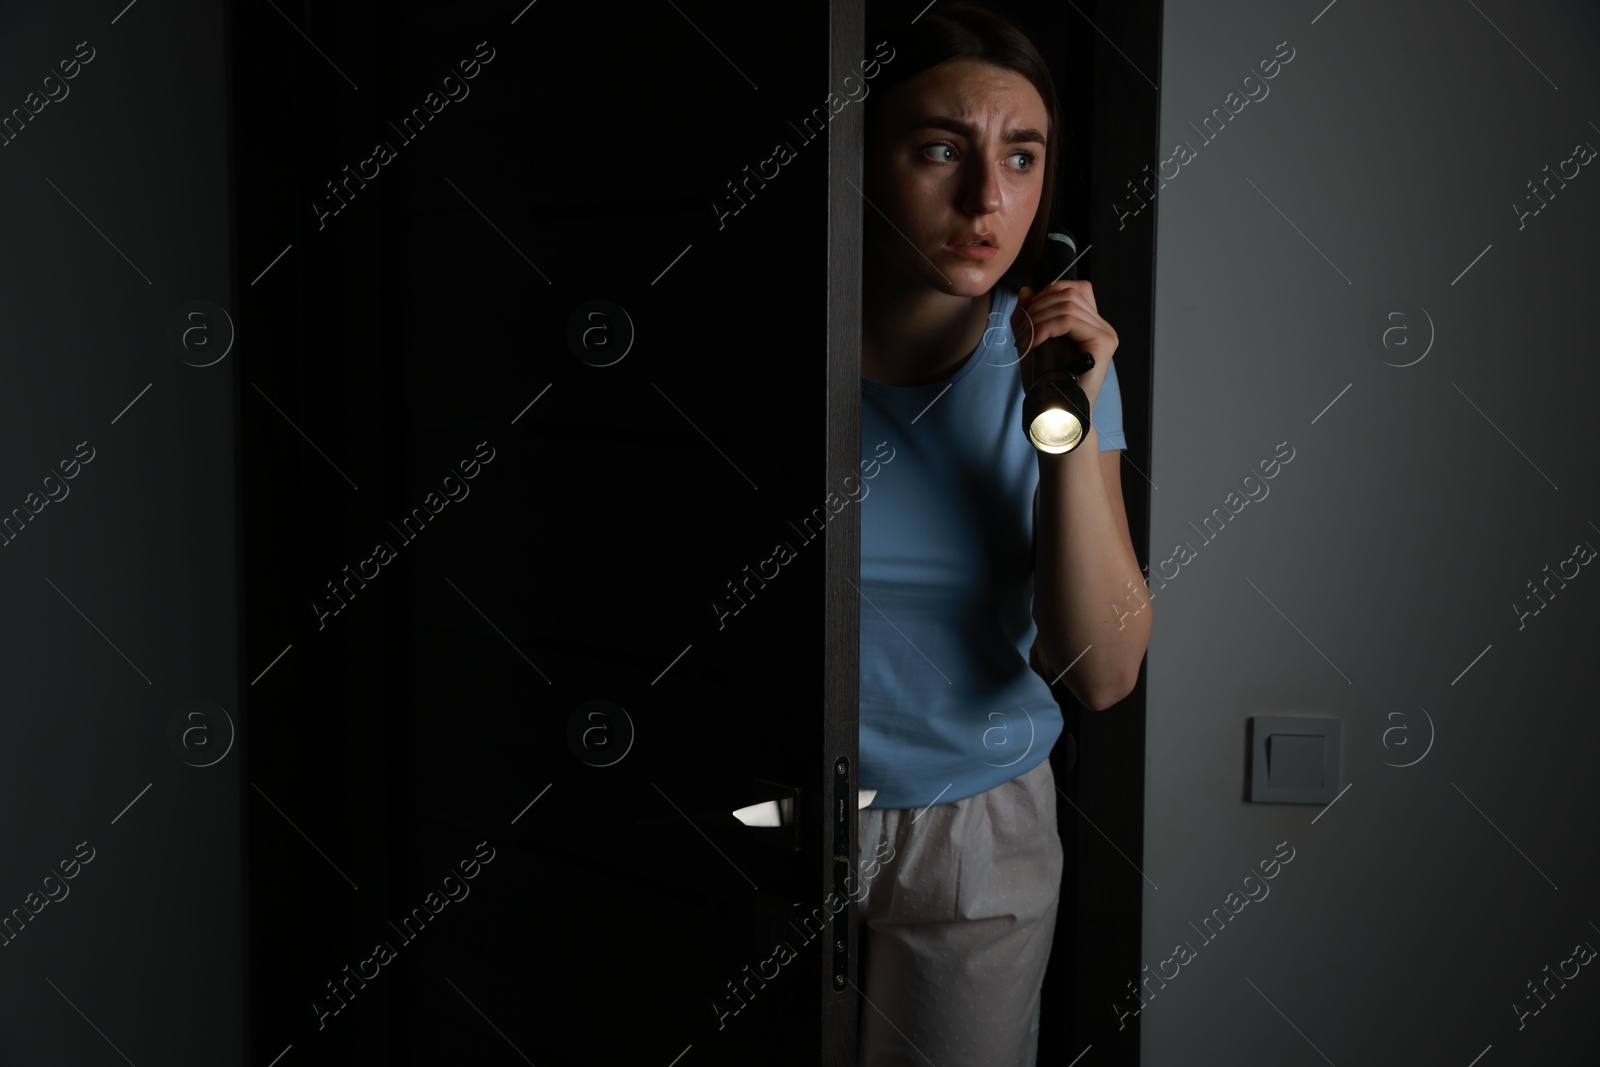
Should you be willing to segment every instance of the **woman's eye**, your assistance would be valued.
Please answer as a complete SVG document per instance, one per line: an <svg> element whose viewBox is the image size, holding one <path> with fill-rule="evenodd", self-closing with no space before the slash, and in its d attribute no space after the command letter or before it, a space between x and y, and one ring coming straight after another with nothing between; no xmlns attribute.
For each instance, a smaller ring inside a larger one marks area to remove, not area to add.
<svg viewBox="0 0 1600 1067"><path fill-rule="evenodd" d="M954 146L947 142L939 142L926 146L923 150L924 156L932 159L937 162L951 162L955 151ZM1020 158L1021 162L1014 165L1018 172L1024 173L1036 166L1039 158L1036 153L1028 150L1017 150L1008 157L1014 160ZM948 153L949 155L939 156L932 153Z"/></svg>

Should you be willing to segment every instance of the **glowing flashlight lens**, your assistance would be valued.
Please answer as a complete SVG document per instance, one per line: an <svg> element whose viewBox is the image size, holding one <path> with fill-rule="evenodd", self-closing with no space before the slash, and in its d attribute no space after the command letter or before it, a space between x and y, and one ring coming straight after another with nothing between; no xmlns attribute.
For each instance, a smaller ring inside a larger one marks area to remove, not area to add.
<svg viewBox="0 0 1600 1067"><path fill-rule="evenodd" d="M1075 447L1082 435L1081 422L1076 416L1062 409L1045 410L1034 419L1030 429L1030 434L1037 448L1048 453L1057 454L1068 451Z"/></svg>

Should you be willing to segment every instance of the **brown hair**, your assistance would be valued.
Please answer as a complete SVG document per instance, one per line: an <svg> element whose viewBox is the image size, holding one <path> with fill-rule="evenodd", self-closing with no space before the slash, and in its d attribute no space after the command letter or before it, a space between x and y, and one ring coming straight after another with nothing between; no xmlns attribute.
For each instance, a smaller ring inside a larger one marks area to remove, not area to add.
<svg viewBox="0 0 1600 1067"><path fill-rule="evenodd" d="M1022 250L999 283L1015 290L1031 284L1033 268L1039 258L1050 223L1056 180L1058 145L1062 138L1061 111L1049 65L1033 41L1018 27L999 14L972 3L960 2L926 12L900 41L894 33L868 28L867 40L887 39L894 48L894 59L884 65L874 96L864 101L866 141L870 147L876 135L876 116L882 110L869 101L881 98L920 73L951 60L973 59L1021 74L1035 87L1044 103L1048 120L1041 195L1037 212ZM872 11L882 10L878 4L872 4Z"/></svg>

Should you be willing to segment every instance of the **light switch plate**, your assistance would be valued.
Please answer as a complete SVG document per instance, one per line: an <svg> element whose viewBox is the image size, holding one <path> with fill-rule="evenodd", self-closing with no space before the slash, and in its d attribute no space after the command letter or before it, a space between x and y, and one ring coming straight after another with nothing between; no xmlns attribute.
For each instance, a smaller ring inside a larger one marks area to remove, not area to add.
<svg viewBox="0 0 1600 1067"><path fill-rule="evenodd" d="M1333 717L1255 716L1250 718L1252 762L1250 780L1250 798L1252 802L1326 804L1334 799L1339 790L1340 754L1340 721Z"/></svg>

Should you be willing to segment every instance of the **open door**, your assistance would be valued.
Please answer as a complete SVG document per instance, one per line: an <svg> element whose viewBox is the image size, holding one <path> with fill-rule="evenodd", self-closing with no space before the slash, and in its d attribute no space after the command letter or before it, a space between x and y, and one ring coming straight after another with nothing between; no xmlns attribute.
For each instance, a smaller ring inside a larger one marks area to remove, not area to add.
<svg viewBox="0 0 1600 1067"><path fill-rule="evenodd" d="M235 11L237 164L243 315L249 718L252 1047L255 1063L850 1064L855 1046L851 913L826 904L853 851L857 658L857 514L834 503L859 462L858 254L859 106L828 106L864 54L855 2L761 7L699 0L650 6L526 4L238 6Z"/></svg>

